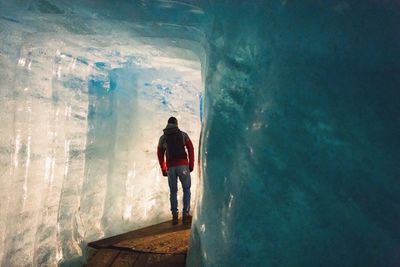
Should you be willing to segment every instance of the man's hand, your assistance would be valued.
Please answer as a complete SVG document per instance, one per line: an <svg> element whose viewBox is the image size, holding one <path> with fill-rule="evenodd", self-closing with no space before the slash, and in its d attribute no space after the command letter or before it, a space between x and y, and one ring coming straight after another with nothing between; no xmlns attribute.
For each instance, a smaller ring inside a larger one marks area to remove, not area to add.
<svg viewBox="0 0 400 267"><path fill-rule="evenodd" d="M168 173L166 169L164 169L163 171L162 169L163 176L166 177L168 176Z"/></svg>
<svg viewBox="0 0 400 267"><path fill-rule="evenodd" d="M191 172L193 171L193 166L189 166L190 173Z"/></svg>

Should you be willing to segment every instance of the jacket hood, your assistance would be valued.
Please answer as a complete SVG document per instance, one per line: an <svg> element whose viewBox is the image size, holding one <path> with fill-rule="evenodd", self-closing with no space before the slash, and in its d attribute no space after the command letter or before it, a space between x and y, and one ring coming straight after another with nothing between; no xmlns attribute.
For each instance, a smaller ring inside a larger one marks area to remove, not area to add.
<svg viewBox="0 0 400 267"><path fill-rule="evenodd" d="M172 124L168 123L165 129L163 129L164 133L168 132L172 132L178 130L179 130L178 125L174 124Z"/></svg>

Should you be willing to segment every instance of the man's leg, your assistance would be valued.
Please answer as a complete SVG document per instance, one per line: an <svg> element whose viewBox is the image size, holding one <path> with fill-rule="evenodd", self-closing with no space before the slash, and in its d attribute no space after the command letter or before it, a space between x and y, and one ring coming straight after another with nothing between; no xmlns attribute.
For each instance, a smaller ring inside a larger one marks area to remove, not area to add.
<svg viewBox="0 0 400 267"><path fill-rule="evenodd" d="M177 176L176 167L170 167L168 171L168 182L170 190L170 201L171 211L173 215L178 214L177 192L178 191L177 184Z"/></svg>
<svg viewBox="0 0 400 267"><path fill-rule="evenodd" d="M178 175L182 185L183 191L183 214L184 216L189 214L190 210L191 191L190 190L191 184L191 180L190 171L188 166L179 166L179 171Z"/></svg>

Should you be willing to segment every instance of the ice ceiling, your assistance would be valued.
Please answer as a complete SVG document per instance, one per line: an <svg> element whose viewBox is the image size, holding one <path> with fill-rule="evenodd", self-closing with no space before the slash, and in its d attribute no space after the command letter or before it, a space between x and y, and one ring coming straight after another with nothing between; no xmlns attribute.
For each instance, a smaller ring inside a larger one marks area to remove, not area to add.
<svg viewBox="0 0 400 267"><path fill-rule="evenodd" d="M400 147L399 55L400 51L400 7L397 1L226 1L194 1L122 1L0 0L0 252L1 266L34 266L81 265L84 260L86 242L168 219L168 187L157 166L155 147L165 121L172 114L178 116L181 128L190 134L200 156L198 190L190 249L187 266L397 266L400 261L400 168L398 163Z"/></svg>

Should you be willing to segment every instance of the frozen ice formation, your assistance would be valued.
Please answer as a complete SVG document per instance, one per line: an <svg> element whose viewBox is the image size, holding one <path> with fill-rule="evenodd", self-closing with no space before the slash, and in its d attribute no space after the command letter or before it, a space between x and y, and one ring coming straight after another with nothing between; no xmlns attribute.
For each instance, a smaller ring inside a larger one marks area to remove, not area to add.
<svg viewBox="0 0 400 267"><path fill-rule="evenodd" d="M110 236L170 219L168 185L159 168L156 153L158 141L169 116L174 115L179 119L180 127L190 135L197 151L200 128L201 65L197 55L186 48L177 48L165 42L136 38L130 25L122 21L95 18L76 7L58 2L42 1L30 3L3 1L0 6L0 47L1 141L0 252L1 266L31 266L82 265L87 242ZM193 193L197 189L194 182Z"/></svg>
<svg viewBox="0 0 400 267"><path fill-rule="evenodd" d="M400 169L398 154L400 150L400 62L400 7L397 1L294 1L276 0L266 1L184 0L124 1L0 0L0 180L0 266L31 266L82 265L87 242L169 219L168 187L157 165L155 146L167 118L172 114L178 117L181 126L192 138L201 159L194 175L196 198L191 246L187 260L187 266L342 266L397 266L400 261Z"/></svg>

